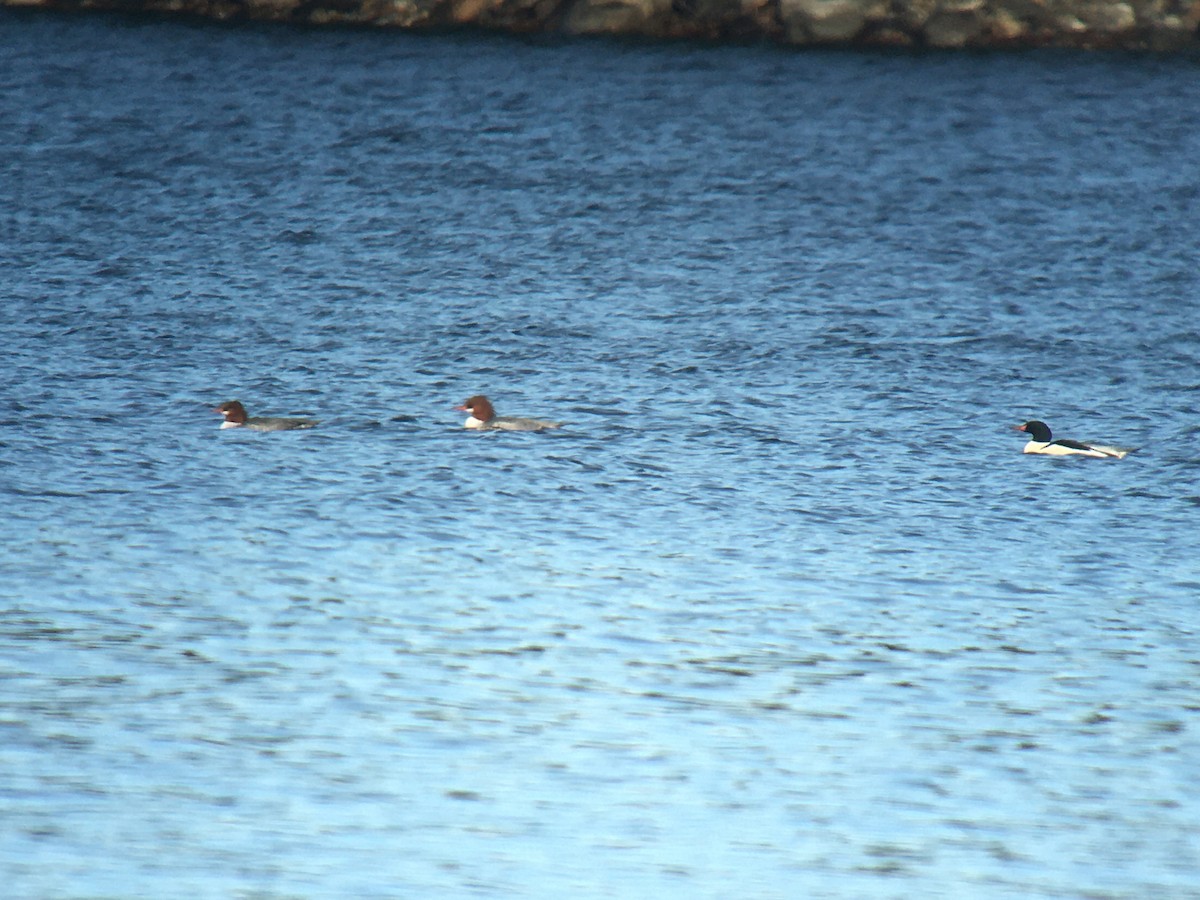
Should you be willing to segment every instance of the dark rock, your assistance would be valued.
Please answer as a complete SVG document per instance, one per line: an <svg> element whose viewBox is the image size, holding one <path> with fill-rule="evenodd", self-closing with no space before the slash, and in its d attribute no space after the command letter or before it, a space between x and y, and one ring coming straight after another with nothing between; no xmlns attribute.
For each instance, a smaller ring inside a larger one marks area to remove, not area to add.
<svg viewBox="0 0 1200 900"><path fill-rule="evenodd" d="M1063 46L1067 47L1145 49L1157 52L1196 52L1200 47L1200 0L0 0L0 5L196 15L219 20L245 20L407 28L472 26L491 30L598 35L632 35L665 38L763 40L785 43L875 46L924 46L933 48Z"/></svg>

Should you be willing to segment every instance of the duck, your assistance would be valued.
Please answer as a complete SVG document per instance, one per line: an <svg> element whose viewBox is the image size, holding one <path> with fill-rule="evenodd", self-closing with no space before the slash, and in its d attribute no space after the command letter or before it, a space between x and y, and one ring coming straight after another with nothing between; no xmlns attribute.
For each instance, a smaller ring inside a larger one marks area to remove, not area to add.
<svg viewBox="0 0 1200 900"><path fill-rule="evenodd" d="M266 417L248 417L244 406L236 399L219 404L213 411L225 417L220 429L243 427L259 431L279 431L311 428L318 424L319 420L304 418Z"/></svg>
<svg viewBox="0 0 1200 900"><path fill-rule="evenodd" d="M466 429L523 431L539 431L561 427L562 423L539 419L523 417L497 416L492 404L486 396L476 395L467 399L462 405L454 408L459 411L467 411L471 415L463 422Z"/></svg>
<svg viewBox="0 0 1200 900"><path fill-rule="evenodd" d="M1012 427L1016 430L1026 432L1030 437L1023 450L1024 453L1060 456L1081 456L1095 458L1110 458L1121 459L1137 448L1124 448L1083 442L1067 439L1053 440L1051 430L1046 423L1038 420L1032 420Z"/></svg>

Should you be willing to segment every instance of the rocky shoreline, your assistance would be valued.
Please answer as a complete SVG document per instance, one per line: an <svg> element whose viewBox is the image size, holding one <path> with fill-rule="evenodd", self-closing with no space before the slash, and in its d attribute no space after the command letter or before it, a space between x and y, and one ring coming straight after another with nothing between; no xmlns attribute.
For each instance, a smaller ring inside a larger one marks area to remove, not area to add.
<svg viewBox="0 0 1200 900"><path fill-rule="evenodd" d="M0 5L65 10L93 10L190 15L223 20L416 29L472 27L505 32L773 42L797 46L902 47L925 48L999 48L1058 47L1176 52L1200 50L1200 0L0 0Z"/></svg>

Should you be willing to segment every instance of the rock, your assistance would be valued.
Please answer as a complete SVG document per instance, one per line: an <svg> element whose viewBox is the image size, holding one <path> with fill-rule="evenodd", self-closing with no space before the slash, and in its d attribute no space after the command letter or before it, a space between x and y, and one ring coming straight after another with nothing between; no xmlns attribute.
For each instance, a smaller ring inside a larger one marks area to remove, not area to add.
<svg viewBox="0 0 1200 900"><path fill-rule="evenodd" d="M725 38L759 40L765 39L778 40L781 36L781 29L775 6L776 0L670 0L673 19L667 26L670 34L683 37L697 37L713 39Z"/></svg>
<svg viewBox="0 0 1200 900"><path fill-rule="evenodd" d="M1046 0L1004 0L1003 6L995 11L996 14L1003 13L1026 25L1030 29L1052 29L1057 15L1056 11L1050 8Z"/></svg>
<svg viewBox="0 0 1200 900"><path fill-rule="evenodd" d="M862 36L861 40L866 46L900 48L913 46L915 42L911 34L900 29L888 26L872 29Z"/></svg>
<svg viewBox="0 0 1200 900"><path fill-rule="evenodd" d="M1186 49L1194 40L1194 29L1183 28L1183 22L1176 17L1167 16L1160 24L1151 27L1147 36L1147 48L1157 53L1176 52Z"/></svg>
<svg viewBox="0 0 1200 900"><path fill-rule="evenodd" d="M1026 37L1029 33L1029 27L1006 10L1002 9L996 11L985 20L984 30L992 41L1000 43L1015 43Z"/></svg>
<svg viewBox="0 0 1200 900"><path fill-rule="evenodd" d="M938 9L925 24L924 32L927 43L932 47L945 48L960 48L966 46L982 34L984 23L983 17L979 9L966 8L957 10Z"/></svg>
<svg viewBox="0 0 1200 900"><path fill-rule="evenodd" d="M1163 52L1200 52L1200 0L0 0L0 5L45 7L66 10L110 10L203 16L219 20L247 20L406 28L410 29L468 26L501 31L612 35L867 46L925 46L935 48L1044 46L1141 49Z"/></svg>
<svg viewBox="0 0 1200 900"><path fill-rule="evenodd" d="M577 0L568 10L563 21L563 30L569 34L652 34L651 23L658 19L664 19L673 16L670 0Z"/></svg>
<svg viewBox="0 0 1200 900"><path fill-rule="evenodd" d="M896 15L902 24L915 32L923 28L926 23L938 7L938 0L908 0L897 5Z"/></svg>
<svg viewBox="0 0 1200 900"><path fill-rule="evenodd" d="M1058 33L1064 35L1078 35L1087 31L1087 26L1078 17L1068 14L1064 14L1057 17L1054 22L1054 30Z"/></svg>
<svg viewBox="0 0 1200 900"><path fill-rule="evenodd" d="M837 43L850 41L864 29L870 17L881 18L886 11L882 5L869 4L856 0L780 0L780 14L788 41L795 43Z"/></svg>
<svg viewBox="0 0 1200 900"><path fill-rule="evenodd" d="M1129 30L1136 26L1136 16L1132 7L1126 2L1090 2L1079 5L1078 17L1088 29L1103 32L1115 32Z"/></svg>

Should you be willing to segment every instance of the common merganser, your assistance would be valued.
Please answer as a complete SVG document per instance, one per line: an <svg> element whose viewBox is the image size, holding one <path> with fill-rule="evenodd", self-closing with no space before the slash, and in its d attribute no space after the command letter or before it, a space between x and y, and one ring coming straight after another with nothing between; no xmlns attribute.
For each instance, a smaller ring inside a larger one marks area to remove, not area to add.
<svg viewBox="0 0 1200 900"><path fill-rule="evenodd" d="M497 416L491 403L486 396L476 394L454 409L461 411L467 411L471 413L464 423L466 429L493 429L519 431L537 431L561 427L562 423L530 418L503 416Z"/></svg>
<svg viewBox="0 0 1200 900"><path fill-rule="evenodd" d="M1062 456L1073 455L1097 458L1123 458L1137 448L1124 448L1081 442L1073 440L1052 440L1052 432L1044 422L1033 420L1020 425L1014 425L1014 429L1028 433L1031 438L1023 448L1024 453Z"/></svg>
<svg viewBox="0 0 1200 900"><path fill-rule="evenodd" d="M242 404L236 400L221 403L214 411L224 416L224 421L220 429L243 427L260 431L278 431L310 428L318 424L318 420L301 418L267 417L248 417Z"/></svg>

